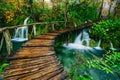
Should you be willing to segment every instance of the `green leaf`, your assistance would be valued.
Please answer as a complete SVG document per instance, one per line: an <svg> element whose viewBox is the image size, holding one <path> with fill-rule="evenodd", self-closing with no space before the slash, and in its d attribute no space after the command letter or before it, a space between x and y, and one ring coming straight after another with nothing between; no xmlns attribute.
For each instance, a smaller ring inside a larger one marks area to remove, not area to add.
<svg viewBox="0 0 120 80"><path fill-rule="evenodd" d="M2 70L4 69L0 67L0 72L4 71Z"/></svg>
<svg viewBox="0 0 120 80"><path fill-rule="evenodd" d="M3 63L1 67L3 68L9 65L8 63L4 63L4 65Z"/></svg>

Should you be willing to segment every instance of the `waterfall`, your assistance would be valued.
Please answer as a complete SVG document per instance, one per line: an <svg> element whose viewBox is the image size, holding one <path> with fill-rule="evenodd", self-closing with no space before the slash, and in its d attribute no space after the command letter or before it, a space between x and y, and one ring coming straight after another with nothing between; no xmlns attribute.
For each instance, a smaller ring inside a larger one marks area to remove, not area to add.
<svg viewBox="0 0 120 80"><path fill-rule="evenodd" d="M86 48L90 48L89 45L89 40L90 40L88 32L89 29L87 27L85 30L84 28L82 32L80 32L80 33L76 38L74 42L75 43L70 43L67 45L65 44L62 46L66 47L70 49L84 49L86 46ZM86 44L84 46L83 44L84 40Z"/></svg>
<svg viewBox="0 0 120 80"><path fill-rule="evenodd" d="M98 56L102 56L102 54L103 54L105 50L100 47L101 43L101 40L99 40L98 45L95 47L90 47L89 44L90 39L88 31L90 29L86 28L84 29L83 29L77 37L76 37L74 42L72 43L70 43L66 44L66 43L62 46L64 47L70 50L70 49L77 50L81 53L84 53L86 55L87 54L88 56L90 52L91 53L94 54Z"/></svg>
<svg viewBox="0 0 120 80"><path fill-rule="evenodd" d="M97 47L100 47L101 43L101 38L98 43Z"/></svg>
<svg viewBox="0 0 120 80"><path fill-rule="evenodd" d="M101 38L98 42L98 45L94 48L97 49L103 49L100 47L101 43Z"/></svg>
<svg viewBox="0 0 120 80"><path fill-rule="evenodd" d="M110 42L110 49L113 49L114 48L112 42Z"/></svg>
<svg viewBox="0 0 120 80"><path fill-rule="evenodd" d="M116 51L117 51L117 49L113 47L113 44L110 40L110 49Z"/></svg>
<svg viewBox="0 0 120 80"><path fill-rule="evenodd" d="M21 42L29 40L28 39L28 27L26 26L21 27L17 28L14 36L12 40L12 41ZM28 16L24 21L24 25L26 25L29 18Z"/></svg>
<svg viewBox="0 0 120 80"><path fill-rule="evenodd" d="M74 42L74 43L79 44L81 44L81 39L82 33L80 33L76 38Z"/></svg>
<svg viewBox="0 0 120 80"><path fill-rule="evenodd" d="M86 46L90 45L89 44L89 40L90 40L88 32L88 29L84 29L76 38L74 42L76 44L82 44L83 41L86 41Z"/></svg>
<svg viewBox="0 0 120 80"><path fill-rule="evenodd" d="M120 51L120 49L118 48L114 48L113 44L110 40L110 49L114 51Z"/></svg>
<svg viewBox="0 0 120 80"><path fill-rule="evenodd" d="M80 33L75 39L74 43L68 43L68 45L64 44L63 46L70 49L85 49L89 48L90 49L92 47L89 47L89 43L90 39L88 31L90 29L86 28L84 29L82 29L84 30L80 32ZM101 39L100 39L97 46L93 48L96 49L103 49L100 47L101 43Z"/></svg>
<svg viewBox="0 0 120 80"><path fill-rule="evenodd" d="M89 41L90 39L88 31L90 29L86 28L88 29L83 29L83 34L81 35L83 35L81 39L82 39L82 43L84 40L86 43L87 48L89 45Z"/></svg>

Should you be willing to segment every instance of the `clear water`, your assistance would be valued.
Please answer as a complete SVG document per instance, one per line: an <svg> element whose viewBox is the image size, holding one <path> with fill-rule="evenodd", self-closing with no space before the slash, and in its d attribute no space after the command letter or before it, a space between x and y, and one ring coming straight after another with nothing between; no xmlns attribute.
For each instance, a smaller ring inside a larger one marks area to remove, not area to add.
<svg viewBox="0 0 120 80"><path fill-rule="evenodd" d="M71 49L65 48L62 46L59 47L55 48L55 50L57 54L57 55L61 62L64 66L65 70L67 70L69 72L72 68L74 64L75 66L76 54L80 55L79 54L85 55L84 56L84 57L89 58L91 58L92 60L94 54L95 55L101 57L102 57L102 56L105 51L105 50L91 49L80 49L82 50L75 49Z"/></svg>
<svg viewBox="0 0 120 80"><path fill-rule="evenodd" d="M22 44L26 42L27 41L20 42L12 41L13 49L12 51L15 52L19 49L21 48ZM6 46L4 45L1 52L2 56L8 56L6 48Z"/></svg>
<svg viewBox="0 0 120 80"><path fill-rule="evenodd" d="M58 57L62 64L63 64L64 68L68 73L72 71L71 70L76 66L76 56L80 54L84 55L83 56L83 58L88 58L93 59L93 56L91 55L95 55L99 57L102 57L102 54L106 51L102 50L94 49L97 51L95 52L94 50L94 54L90 49L87 50L86 48L86 50L68 49L61 46L62 47L58 47L55 49ZM94 68L88 68L84 70L80 69L77 69L80 71L78 73L81 75L83 75L84 72L88 72L86 73L93 77L94 80L120 80L118 76L114 74L110 73L106 73L105 71ZM83 62L81 61L80 61L81 63Z"/></svg>
<svg viewBox="0 0 120 80"><path fill-rule="evenodd" d="M64 69L68 71L68 72L72 69L72 65L73 66L75 61L75 57L74 50L68 50L61 46L62 47L59 47L55 49L57 54L56 54L63 65Z"/></svg>
<svg viewBox="0 0 120 80"><path fill-rule="evenodd" d="M13 45L13 50L14 52L21 48L22 44L23 44L27 41L22 42L24 41L20 42L16 42L12 41Z"/></svg>

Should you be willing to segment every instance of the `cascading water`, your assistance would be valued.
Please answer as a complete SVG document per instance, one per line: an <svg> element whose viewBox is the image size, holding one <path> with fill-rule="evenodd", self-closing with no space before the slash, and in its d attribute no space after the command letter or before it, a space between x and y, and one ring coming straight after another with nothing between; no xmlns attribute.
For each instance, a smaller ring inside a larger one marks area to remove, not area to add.
<svg viewBox="0 0 120 80"><path fill-rule="evenodd" d="M76 38L74 42L75 43L68 43L68 45L64 44L63 46L70 49L80 49L91 48L89 46L89 42L90 38L88 33L88 29L84 29ZM83 43L84 42L87 44L83 45Z"/></svg>
<svg viewBox="0 0 120 80"><path fill-rule="evenodd" d="M120 51L119 49L115 48L114 47L112 42L110 42L110 49L114 51Z"/></svg>
<svg viewBox="0 0 120 80"><path fill-rule="evenodd" d="M28 27L26 26L21 27L17 28L17 29L13 38L12 41L21 42L29 40L28 39L28 35L27 37L28 33ZM29 18L28 16L24 21L24 25L26 25Z"/></svg>
<svg viewBox="0 0 120 80"><path fill-rule="evenodd" d="M98 49L103 49L100 47L101 43L101 38L98 42L98 45L95 47L93 48Z"/></svg>
<svg viewBox="0 0 120 80"><path fill-rule="evenodd" d="M83 54L89 53L96 54L94 55L101 56L104 50L105 49L103 49L100 47L101 41L100 39L97 46L92 48L92 47L89 46L89 43L90 39L88 31L90 29L87 28L85 29L83 29L83 30L76 38L74 42L75 43L71 43L65 44L63 46L68 49L76 49L81 53L85 53Z"/></svg>

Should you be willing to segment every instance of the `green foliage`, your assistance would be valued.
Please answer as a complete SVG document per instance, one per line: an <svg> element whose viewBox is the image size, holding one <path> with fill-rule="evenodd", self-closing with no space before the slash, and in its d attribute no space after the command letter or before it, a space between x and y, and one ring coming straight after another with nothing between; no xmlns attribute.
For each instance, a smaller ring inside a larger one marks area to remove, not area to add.
<svg viewBox="0 0 120 80"><path fill-rule="evenodd" d="M42 3L41 6L39 2L34 2L31 0L29 1L24 1L23 3L19 4L19 2L12 2L14 3L9 2L9 4L3 1L1 2L3 3L0 3L1 8L0 9L1 17L0 15L0 20L2 24L1 26L3 26L18 25L23 24L24 19L29 16L33 19L33 22L45 22L43 21L47 22L50 21L48 22L55 21L64 21L65 19L65 15L66 3L63 1L60 2L60 4L55 5L51 8L49 9L45 7L43 9ZM90 20L93 20L97 18L96 16L97 14L97 8L94 6L90 4L92 3L88 1L86 2L82 2L79 4L74 3L74 1L73 1L68 4L68 20L73 21L79 25L80 24L83 22ZM60 24L59 23L60 27L62 27L64 26L60 26L62 25ZM3 6L5 5L6 7Z"/></svg>
<svg viewBox="0 0 120 80"><path fill-rule="evenodd" d="M91 29L90 32L91 37L92 37L96 40L103 39L101 40L105 43L109 43L105 45L109 45L111 41L113 43L115 47L119 47L120 43L119 41L120 35L120 27L119 29L120 25L120 18L114 18L112 19L102 21L97 24L94 24Z"/></svg>
<svg viewBox="0 0 120 80"><path fill-rule="evenodd" d="M120 70L120 52L116 52L112 51L113 52L109 51L108 53L104 55L104 59L103 59L106 64L112 68L116 70L118 70L116 69Z"/></svg>
<svg viewBox="0 0 120 80"><path fill-rule="evenodd" d="M92 69L96 69L104 71L108 74L110 74L108 73L114 74L118 76L120 75L119 70L120 72L120 66L119 68L120 64L120 59L119 61L120 57L120 52L118 52L108 51L104 56L103 58L99 58L94 55L93 54L94 59L87 58L80 54L79 55L77 54L76 53L77 57L76 55L77 60L76 58L76 63L69 75L69 78L73 80L94 80L94 79L91 75L90 73L89 75L89 70Z"/></svg>
<svg viewBox="0 0 120 80"><path fill-rule="evenodd" d="M14 5L12 4L6 4L6 2L2 2L1 4L0 2L0 27L2 27L6 25L8 23L6 22L11 22L12 20L11 19L13 16L13 14L8 13L15 8L11 7Z"/></svg>
<svg viewBox="0 0 120 80"><path fill-rule="evenodd" d="M0 72L2 72L4 68L5 67L9 65L6 60L5 56L2 55L4 54L0 54ZM1 74L0 76L1 78Z"/></svg>
<svg viewBox="0 0 120 80"><path fill-rule="evenodd" d="M6 63L4 63L0 65L0 72L2 72L4 67L8 66L10 64Z"/></svg>
<svg viewBox="0 0 120 80"><path fill-rule="evenodd" d="M77 4L78 3L74 3L70 5L69 6L69 18L73 20L76 20L74 21L78 23L76 24L81 24L83 22L91 20L95 20L97 17L97 7L96 7L92 5L91 7L90 3L86 2L84 2Z"/></svg>

